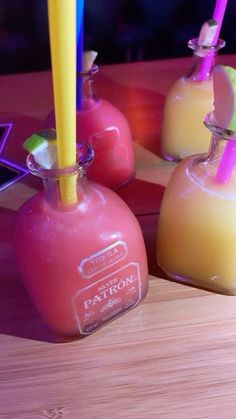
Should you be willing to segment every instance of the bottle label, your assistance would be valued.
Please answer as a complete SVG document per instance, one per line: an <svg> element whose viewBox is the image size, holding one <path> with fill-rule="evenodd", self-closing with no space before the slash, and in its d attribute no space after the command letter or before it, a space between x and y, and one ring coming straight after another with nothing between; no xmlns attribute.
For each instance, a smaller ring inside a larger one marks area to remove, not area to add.
<svg viewBox="0 0 236 419"><path fill-rule="evenodd" d="M127 244L121 241L119 241L109 246L104 249L89 256L83 259L82 260L78 268L79 271L82 277L86 278L90 278L97 274L114 265L125 258L127 256L128 252Z"/></svg>
<svg viewBox="0 0 236 419"><path fill-rule="evenodd" d="M94 134L90 137L89 142L91 146L95 150L99 149L104 148L107 150L110 146L112 146L114 142L117 142L120 138L120 132L118 128L116 127L111 126L105 130Z"/></svg>
<svg viewBox="0 0 236 419"><path fill-rule="evenodd" d="M136 306L141 301L141 286L139 264L131 262L125 266L117 270L111 274L80 290L77 293L74 297L72 302L79 329L81 335L88 335Z"/></svg>

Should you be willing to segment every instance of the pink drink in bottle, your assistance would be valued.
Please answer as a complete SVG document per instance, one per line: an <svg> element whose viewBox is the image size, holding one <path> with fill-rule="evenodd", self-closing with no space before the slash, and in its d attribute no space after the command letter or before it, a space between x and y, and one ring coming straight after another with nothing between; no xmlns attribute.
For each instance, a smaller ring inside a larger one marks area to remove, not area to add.
<svg viewBox="0 0 236 419"><path fill-rule="evenodd" d="M82 87L82 97L80 109L77 112L77 140L90 145L94 150L95 155L94 162L88 173L88 178L103 184L113 189L116 189L129 181L134 175L134 156L132 138L130 128L127 120L123 114L114 106L109 102L105 100L97 98L94 94L92 85L93 77L98 70L98 66L93 65L92 69L85 73L78 74L78 82ZM46 123L46 127L51 128L55 127L55 118L52 111L47 118Z"/></svg>
<svg viewBox="0 0 236 419"><path fill-rule="evenodd" d="M45 189L38 193L23 204L16 217L15 230L15 249L18 268L23 281L31 297L43 319L55 333L67 337L86 336L139 304L146 294L148 288L146 251L140 227L135 217L124 202L111 190L101 185L86 180L86 167L92 158L91 148L79 144L77 150L78 157L76 166L63 169L45 169L36 163L32 155L28 156L27 163L31 173L42 178ZM77 203L69 206L64 206L60 200L59 177L77 175Z"/></svg>

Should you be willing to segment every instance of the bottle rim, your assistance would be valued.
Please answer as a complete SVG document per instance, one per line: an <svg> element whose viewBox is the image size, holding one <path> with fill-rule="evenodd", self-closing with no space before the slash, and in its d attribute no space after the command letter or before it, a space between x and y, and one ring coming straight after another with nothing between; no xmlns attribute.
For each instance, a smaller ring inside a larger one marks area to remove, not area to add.
<svg viewBox="0 0 236 419"><path fill-rule="evenodd" d="M214 134L218 136L223 137L224 140L232 140L236 141L236 131L227 128L221 127L220 126L216 124L214 117L214 110L206 115L203 122L206 127L207 128Z"/></svg>
<svg viewBox="0 0 236 419"><path fill-rule="evenodd" d="M87 168L93 160L94 156L94 151L89 145L82 143L77 143L76 148L76 163L70 166L62 168L54 167L47 169L37 162L32 154L28 154L26 161L27 166L29 171L34 175L41 178L46 179L48 178L57 180L63 176L82 175Z"/></svg>
<svg viewBox="0 0 236 419"><path fill-rule="evenodd" d="M99 71L99 67L98 65L94 63L90 69L91 70L85 71L83 71L77 72L77 76L80 77L92 77Z"/></svg>
<svg viewBox="0 0 236 419"><path fill-rule="evenodd" d="M199 50L200 49L206 52L207 51L217 51L222 48L226 45L226 42L222 39L218 39L217 44L211 45L202 45L198 43L198 38L193 38L188 41L188 47L195 51Z"/></svg>

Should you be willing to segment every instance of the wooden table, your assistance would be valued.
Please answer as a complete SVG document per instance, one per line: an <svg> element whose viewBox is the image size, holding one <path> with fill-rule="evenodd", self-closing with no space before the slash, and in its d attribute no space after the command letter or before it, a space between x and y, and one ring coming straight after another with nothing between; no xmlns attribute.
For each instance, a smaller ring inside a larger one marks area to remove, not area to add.
<svg viewBox="0 0 236 419"><path fill-rule="evenodd" d="M129 120L135 141L136 167L136 179L119 191L136 215L142 227L148 254L150 278L149 292L144 302L135 309L85 339L66 343L57 343L38 315L20 281L15 264L12 243L13 224L15 213L20 204L41 186L29 176L0 194L0 357L0 419L39 419L46 418L95 419L126 418L130 419L163 418L236 418L236 299L177 284L164 279L155 261L155 239L158 214L164 189L174 165L165 162L159 157L160 129L164 97L173 80L183 74L190 64L190 59L181 59L108 66L102 68L95 84L98 95L110 100L124 112ZM0 122L14 122L14 127L3 155L20 163L24 163L25 155L21 148L22 140L40 128L45 116L52 106L51 78L49 72L0 77L1 94L0 109ZM236 56L225 56L220 59L226 64L236 65Z"/></svg>

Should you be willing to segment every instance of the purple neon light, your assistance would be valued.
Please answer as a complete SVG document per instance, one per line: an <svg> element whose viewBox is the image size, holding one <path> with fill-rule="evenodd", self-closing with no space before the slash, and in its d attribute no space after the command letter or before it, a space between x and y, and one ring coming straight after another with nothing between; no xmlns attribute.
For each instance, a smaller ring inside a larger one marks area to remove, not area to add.
<svg viewBox="0 0 236 419"><path fill-rule="evenodd" d="M15 176L14 178L7 181L1 184L0 185L0 191L2 191L7 188L9 187L21 179L29 173L29 172L26 167L23 167L2 157L0 157L0 166L1 164L4 166L8 169L14 171L16 175ZM2 154L10 134L10 132L13 126L13 123L2 123L4 124L0 124L0 128L3 127L4 129L3 135L1 136L0 141L0 154Z"/></svg>
<svg viewBox="0 0 236 419"><path fill-rule="evenodd" d="M29 173L27 169L23 167L9 161L3 158L0 158L0 165L3 164L7 169L12 170L16 172L16 176L12 179L7 181L0 185L0 191L2 191L15 183L21 179Z"/></svg>
<svg viewBox="0 0 236 419"><path fill-rule="evenodd" d="M13 124L11 123L6 123L4 124L0 124L0 127L2 127L4 128L4 132L1 138L0 139L0 154L2 153L5 146L8 138L10 134L11 128L12 130Z"/></svg>

